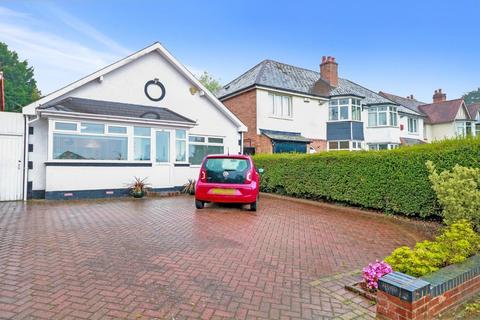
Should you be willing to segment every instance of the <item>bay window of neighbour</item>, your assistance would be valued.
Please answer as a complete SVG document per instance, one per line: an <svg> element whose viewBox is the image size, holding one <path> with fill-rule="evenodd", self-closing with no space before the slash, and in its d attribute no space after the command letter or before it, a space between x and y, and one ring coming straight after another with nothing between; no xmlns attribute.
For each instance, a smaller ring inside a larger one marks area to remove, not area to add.
<svg viewBox="0 0 480 320"><path fill-rule="evenodd" d="M189 135L189 146L188 144L189 152L189 163L193 165L199 165L202 161L205 156L211 154L224 154L224 139L217 137L210 137L195 135Z"/></svg>
<svg viewBox="0 0 480 320"><path fill-rule="evenodd" d="M147 127L140 127L134 126L134 160L138 160L142 161L151 159L151 128Z"/></svg>
<svg viewBox="0 0 480 320"><path fill-rule="evenodd" d="M352 120L361 121L361 100L353 98L340 98L336 99L331 99L329 103L329 121L346 120ZM351 109L351 111L348 110Z"/></svg>
<svg viewBox="0 0 480 320"><path fill-rule="evenodd" d="M376 107L370 107L368 111L368 126L371 127L388 126L392 126L396 127L398 124L398 115L396 107L388 106L380 106Z"/></svg>

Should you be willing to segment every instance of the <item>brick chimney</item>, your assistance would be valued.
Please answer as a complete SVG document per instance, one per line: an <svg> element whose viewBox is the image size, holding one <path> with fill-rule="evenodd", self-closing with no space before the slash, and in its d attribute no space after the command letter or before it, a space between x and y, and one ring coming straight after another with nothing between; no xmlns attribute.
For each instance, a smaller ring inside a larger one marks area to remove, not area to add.
<svg viewBox="0 0 480 320"><path fill-rule="evenodd" d="M444 93L442 93L442 89L437 89L439 90L435 90L433 97L433 103L436 103L446 101L446 94Z"/></svg>
<svg viewBox="0 0 480 320"><path fill-rule="evenodd" d="M5 111L5 105L4 88L4 80L3 73L4 72L0 71L0 111Z"/></svg>
<svg viewBox="0 0 480 320"><path fill-rule="evenodd" d="M336 87L338 86L338 63L335 62L335 58L330 56L323 56L322 58L322 62L320 66L320 74L322 79L328 82L331 86Z"/></svg>

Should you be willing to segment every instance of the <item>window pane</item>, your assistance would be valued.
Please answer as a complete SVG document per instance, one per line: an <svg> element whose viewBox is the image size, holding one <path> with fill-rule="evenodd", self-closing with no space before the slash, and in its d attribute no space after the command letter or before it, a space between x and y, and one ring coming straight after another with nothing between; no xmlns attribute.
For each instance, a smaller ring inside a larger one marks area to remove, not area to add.
<svg viewBox="0 0 480 320"><path fill-rule="evenodd" d="M127 129L126 127L116 126L109 126L108 128L108 132L114 134L125 134L127 133Z"/></svg>
<svg viewBox="0 0 480 320"><path fill-rule="evenodd" d="M397 126L397 113L395 112L390 112L390 121L392 126Z"/></svg>
<svg viewBox="0 0 480 320"><path fill-rule="evenodd" d="M208 146L207 149L207 154L224 154L224 147L222 146Z"/></svg>
<svg viewBox="0 0 480 320"><path fill-rule="evenodd" d="M276 95L274 95L274 115L277 116L281 116L282 98L282 96Z"/></svg>
<svg viewBox="0 0 480 320"><path fill-rule="evenodd" d="M63 130L76 131L77 129L77 124L75 123L56 122L55 122L55 130Z"/></svg>
<svg viewBox="0 0 480 320"><path fill-rule="evenodd" d="M349 103L349 99L340 99L339 104L342 105L348 105Z"/></svg>
<svg viewBox="0 0 480 320"><path fill-rule="evenodd" d="M201 163L207 152L207 146L205 145L194 145L190 144L189 147L189 163L195 165L201 164Z"/></svg>
<svg viewBox="0 0 480 320"><path fill-rule="evenodd" d="M379 144L378 146L378 150L386 150L388 149L388 145L386 144Z"/></svg>
<svg viewBox="0 0 480 320"><path fill-rule="evenodd" d="M219 144L223 143L223 138L215 138L209 137L208 140L209 143L215 143Z"/></svg>
<svg viewBox="0 0 480 320"><path fill-rule="evenodd" d="M348 111L349 107L347 106L341 106L340 109L340 119L343 120L348 120L349 116L348 118Z"/></svg>
<svg viewBox="0 0 480 320"><path fill-rule="evenodd" d="M205 137L195 136L190 135L189 137L189 141L192 142L205 142Z"/></svg>
<svg viewBox="0 0 480 320"><path fill-rule="evenodd" d="M81 123L81 132L83 133L87 133L104 134L104 124L88 123Z"/></svg>
<svg viewBox="0 0 480 320"><path fill-rule="evenodd" d="M334 106L330 106L329 111L329 120L338 120L338 107Z"/></svg>
<svg viewBox="0 0 480 320"><path fill-rule="evenodd" d="M349 149L349 141L340 141L340 149Z"/></svg>
<svg viewBox="0 0 480 320"><path fill-rule="evenodd" d="M378 115L378 125L382 126L383 125L387 125L387 113L385 112L379 112Z"/></svg>
<svg viewBox="0 0 480 320"><path fill-rule="evenodd" d="M368 125L373 127L377 126L377 116L376 112L369 112L368 117Z"/></svg>
<svg viewBox="0 0 480 320"><path fill-rule="evenodd" d="M134 160L150 160L150 153L151 145L150 138L140 138L136 137L135 139L134 137Z"/></svg>
<svg viewBox="0 0 480 320"><path fill-rule="evenodd" d="M186 141L177 140L176 143L176 157L175 161L184 162L186 161Z"/></svg>
<svg viewBox="0 0 480 320"><path fill-rule="evenodd" d="M141 136L150 137L151 135L151 129L148 127L134 127L134 135L137 136Z"/></svg>
<svg viewBox="0 0 480 320"><path fill-rule="evenodd" d="M169 158L170 146L170 133L165 131L157 131L156 134L156 161L159 162L169 162L170 156Z"/></svg>
<svg viewBox="0 0 480 320"><path fill-rule="evenodd" d="M336 105L334 106L338 105L339 101L338 99L333 99L330 101L330 105Z"/></svg>
<svg viewBox="0 0 480 320"><path fill-rule="evenodd" d="M186 131L184 130L176 130L176 139L186 139Z"/></svg>
<svg viewBox="0 0 480 320"><path fill-rule="evenodd" d="M330 150L334 150L338 149L338 141L330 141L329 144L329 148Z"/></svg>
<svg viewBox="0 0 480 320"><path fill-rule="evenodd" d="M74 159L97 160L127 160L128 141L127 137L90 136L62 134L55 133L53 139L53 159Z"/></svg>

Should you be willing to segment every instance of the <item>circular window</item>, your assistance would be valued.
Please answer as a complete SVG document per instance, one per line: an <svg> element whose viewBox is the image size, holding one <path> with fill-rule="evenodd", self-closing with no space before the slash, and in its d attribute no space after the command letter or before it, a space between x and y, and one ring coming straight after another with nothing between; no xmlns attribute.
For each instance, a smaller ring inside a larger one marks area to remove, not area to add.
<svg viewBox="0 0 480 320"><path fill-rule="evenodd" d="M164 86L158 79L148 81L145 85L144 90L145 94L150 100L154 101L158 101L162 100L165 96L166 92L166 90Z"/></svg>

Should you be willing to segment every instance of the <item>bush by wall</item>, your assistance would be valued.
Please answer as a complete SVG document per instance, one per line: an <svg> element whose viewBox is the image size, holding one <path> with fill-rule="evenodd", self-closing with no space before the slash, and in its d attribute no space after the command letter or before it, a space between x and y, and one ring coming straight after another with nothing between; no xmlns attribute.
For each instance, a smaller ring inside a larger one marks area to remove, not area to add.
<svg viewBox="0 0 480 320"><path fill-rule="evenodd" d="M265 169L261 181L261 191L270 192L304 198L342 202L353 205L381 210L392 213L423 216L440 215L440 207L429 180L429 172L425 163L430 159L439 171L449 170L457 164L469 167L480 167L480 138L475 138L451 140L435 143L382 151L354 152L326 152L315 154L261 154L254 157L256 166Z"/></svg>
<svg viewBox="0 0 480 320"><path fill-rule="evenodd" d="M440 173L438 173L434 164L429 160L426 165L430 173L429 177L439 202L443 208L442 215L446 224L451 224L461 219L465 219L473 223L477 230L480 230L480 168L471 168L455 165L451 171L446 170Z"/></svg>

